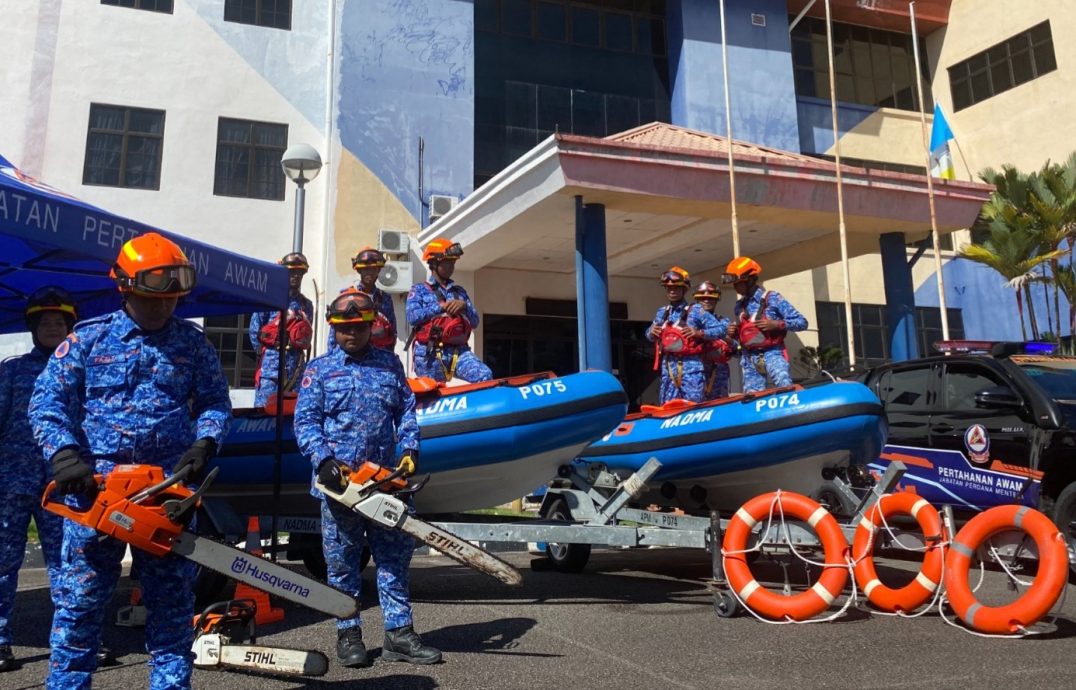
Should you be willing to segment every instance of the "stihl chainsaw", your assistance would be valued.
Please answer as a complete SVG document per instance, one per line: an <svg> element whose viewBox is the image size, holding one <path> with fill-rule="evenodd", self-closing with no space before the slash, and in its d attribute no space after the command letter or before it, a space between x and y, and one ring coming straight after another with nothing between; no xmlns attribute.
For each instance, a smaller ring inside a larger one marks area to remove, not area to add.
<svg viewBox="0 0 1076 690"><path fill-rule="evenodd" d="M255 621L256 603L253 599L241 599L214 603L195 618L196 637L192 647L195 656L194 663L196 667L212 670L231 669L287 676L321 676L328 672L329 659L322 652L263 646L257 645Z"/></svg>
<svg viewBox="0 0 1076 690"><path fill-rule="evenodd" d="M516 568L465 540L410 515L406 504L392 492L416 492L421 486L411 487L400 469L391 471L372 462L364 462L358 469L350 470L342 466L343 476L342 486L329 487L316 480L315 485L324 495L340 503L376 524L389 529L399 529L456 561L493 577L508 585L520 585L523 577Z"/></svg>
<svg viewBox="0 0 1076 690"><path fill-rule="evenodd" d="M216 476L218 469L214 469L195 492L181 484L189 472L186 468L166 479L160 467L148 465L119 465L106 477L97 474L98 491L92 504L84 509L77 509L54 499L55 482L48 484L41 505L49 511L156 556L162 556L171 553L185 557L205 567L269 593L338 618L348 618L356 613L358 604L351 596L269 561L224 544L185 531L184 526L200 503L201 496Z"/></svg>

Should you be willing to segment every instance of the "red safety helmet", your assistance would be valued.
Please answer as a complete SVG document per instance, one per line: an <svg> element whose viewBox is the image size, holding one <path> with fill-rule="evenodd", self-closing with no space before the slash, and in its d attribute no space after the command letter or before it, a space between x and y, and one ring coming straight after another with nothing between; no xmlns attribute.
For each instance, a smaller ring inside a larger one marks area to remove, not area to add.
<svg viewBox="0 0 1076 690"><path fill-rule="evenodd" d="M110 277L115 280L121 293L133 293L150 297L177 297L189 294L196 284L196 271L179 246L174 242L155 232L149 232L134 238L124 244L110 272Z"/></svg>
<svg viewBox="0 0 1076 690"><path fill-rule="evenodd" d="M386 262L385 256L379 251L370 247L366 247L358 252L356 256L352 258L352 268L357 271L363 268L381 268L385 266Z"/></svg>
<svg viewBox="0 0 1076 690"><path fill-rule="evenodd" d="M299 252L294 252L288 254L281 259L277 264L284 266L290 271L301 271L305 273L309 270L309 263L305 255Z"/></svg>
<svg viewBox="0 0 1076 690"><path fill-rule="evenodd" d="M722 276L722 282L726 284L730 284L747 279L753 276L757 278L761 275L762 269L759 263L748 257L742 256L735 258L729 262L726 268L726 272Z"/></svg>
<svg viewBox="0 0 1076 690"><path fill-rule="evenodd" d="M326 319L329 324L334 325L353 323L364 323L374 321L376 314L376 308L370 295L354 288L348 288L339 294L329 305L326 310Z"/></svg>
<svg viewBox="0 0 1076 690"><path fill-rule="evenodd" d="M436 238L428 243L423 252L423 259L426 263L437 262L444 260L456 261L464 254L461 245L446 238Z"/></svg>
<svg viewBox="0 0 1076 690"><path fill-rule="evenodd" d="M720 300L722 294L720 289L712 281L704 280L697 287L693 296L695 300L709 298Z"/></svg>
<svg viewBox="0 0 1076 690"><path fill-rule="evenodd" d="M678 266L673 266L661 275L660 280L661 284L667 287L673 286L690 287L691 283L688 271Z"/></svg>
<svg viewBox="0 0 1076 690"><path fill-rule="evenodd" d="M47 312L56 312L62 315L70 330L78 318L74 300L66 290L56 286L45 286L35 291L28 299L26 309L24 314L27 326L30 330L34 330L41 315Z"/></svg>

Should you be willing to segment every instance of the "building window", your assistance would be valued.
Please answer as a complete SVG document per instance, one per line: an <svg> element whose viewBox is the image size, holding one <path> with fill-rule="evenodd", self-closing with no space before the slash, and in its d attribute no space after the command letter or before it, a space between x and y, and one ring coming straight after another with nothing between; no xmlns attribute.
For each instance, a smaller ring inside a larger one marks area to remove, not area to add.
<svg viewBox="0 0 1076 690"><path fill-rule="evenodd" d="M276 200L284 200L285 178L280 163L287 146L287 125L226 118L219 118L214 189L214 195Z"/></svg>
<svg viewBox="0 0 1076 690"><path fill-rule="evenodd" d="M475 0L476 30L571 44L619 52L633 52L664 57L666 51L665 28L666 7L664 0L594 0L574 2L561 0Z"/></svg>
<svg viewBox="0 0 1076 690"><path fill-rule="evenodd" d="M291 0L225 0L224 20L227 21L279 29L290 30L292 5Z"/></svg>
<svg viewBox="0 0 1076 690"><path fill-rule="evenodd" d="M1056 69L1057 65L1052 42L1052 36L1049 21L1045 21L1009 39L948 68L954 112L963 109Z"/></svg>
<svg viewBox="0 0 1076 690"><path fill-rule="evenodd" d="M249 343L248 330L252 314L235 315L206 317L204 321L204 334L216 349L221 362L223 372L230 386L234 388L253 388L258 355Z"/></svg>
<svg viewBox="0 0 1076 690"><path fill-rule="evenodd" d="M101 4L128 8L167 13L173 13L173 0L101 0Z"/></svg>
<svg viewBox="0 0 1076 690"><path fill-rule="evenodd" d="M911 35L852 25L833 23L834 69L837 99L842 102L915 111L918 107L914 54ZM792 31L791 40L796 95L828 99L830 94L828 52L825 20L805 17ZM921 65L924 71L924 100L933 103L926 58L921 49Z"/></svg>
<svg viewBox="0 0 1076 690"><path fill-rule="evenodd" d="M890 357L888 328L885 305L857 304L853 303L852 307L857 365L864 367L872 367L888 362ZM818 301L816 305L820 350L829 347L840 348L845 354L842 364L847 367L847 334L844 303ZM932 344L941 338L941 320L940 309L931 307L916 307L916 324L920 357L935 354ZM947 308L950 334L951 339L960 339L964 337L961 309Z"/></svg>
<svg viewBox="0 0 1076 690"><path fill-rule="evenodd" d="M97 104L91 104L84 167L83 184L159 190L165 111Z"/></svg>

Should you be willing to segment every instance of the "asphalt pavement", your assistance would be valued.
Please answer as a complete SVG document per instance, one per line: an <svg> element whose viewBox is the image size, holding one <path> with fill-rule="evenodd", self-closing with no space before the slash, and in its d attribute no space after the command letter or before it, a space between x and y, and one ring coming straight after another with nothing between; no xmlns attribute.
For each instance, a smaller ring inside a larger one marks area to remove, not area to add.
<svg viewBox="0 0 1076 690"><path fill-rule="evenodd" d="M470 689L601 688L781 688L979 688L983 687L1076 688L1076 592L1070 591L1051 632L1020 640L979 638L944 623L934 611L913 620L873 615L854 607L836 622L802 625L767 625L747 616L724 620L715 615L707 585L710 559L703 552L666 549L595 551L585 572L577 575L529 570L529 553L501 554L524 571L524 586L510 589L439 556L417 556L411 580L416 626L426 642L445 651L443 664L421 667L378 660L371 669L355 670L340 667L334 660L335 625L318 614L286 603L286 620L261 630L260 644L324 650L332 659L329 674L318 680L282 680L232 672L195 671L194 688L278 690L289 688ZM2 690L44 687L51 609L42 571L28 568L22 572L15 624L16 654L24 661L21 670L0 676ZM142 631L107 625L104 640L119 654L121 665L99 670L94 679L94 688L146 688L147 670ZM381 646L381 619L369 573L364 598L364 628L367 645L376 656ZM994 606L1009 598L999 573L988 573L980 598ZM879 559L882 580L909 577L911 563ZM131 582L124 577L108 612L109 622L129 595ZM778 568L767 575L780 578Z"/></svg>

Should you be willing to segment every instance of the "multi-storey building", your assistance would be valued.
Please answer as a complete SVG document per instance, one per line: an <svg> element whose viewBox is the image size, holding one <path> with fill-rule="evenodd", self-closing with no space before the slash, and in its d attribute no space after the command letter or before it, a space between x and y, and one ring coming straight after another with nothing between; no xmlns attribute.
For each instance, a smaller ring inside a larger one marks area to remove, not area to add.
<svg viewBox="0 0 1076 690"><path fill-rule="evenodd" d="M612 362L635 399L653 379L640 332L662 298L655 279L669 261L714 280L732 254L725 157L726 114L720 13L718 0L144 0L0 0L4 17L6 107L0 110L0 153L34 176L110 210L260 258L275 260L291 249L294 186L281 174L278 158L288 145L301 142L318 148L327 165L307 189L304 250L314 264L305 291L321 301L352 278L349 257L390 228L422 241L442 229L466 243L459 275L485 315L475 346L499 375L578 366L572 193L601 204L608 247ZM808 316L812 327L794 345L845 344L845 293L839 248L824 0L725 0L729 101L739 186L737 196L742 251L762 261L769 287L780 290ZM928 236L924 152L908 4L900 0L831 0L839 135L849 205L849 287L858 360L877 360L919 352L941 333L933 254L914 245ZM1076 125L1068 116L1075 49L1055 38L1073 30L1076 8L1061 0L919 0L916 5L927 111L940 102L952 127L958 181L975 182L979 169L1011 163L1028 170L1071 153ZM988 270L955 259L954 247L967 241L967 206L984 195L982 187L952 181L938 184L945 296L952 334L987 338L1020 337L1012 293ZM236 386L250 385L254 361L238 318L206 323ZM619 155L633 162L619 170L640 184L628 191L576 184L565 160L611 160ZM895 265L910 263L902 314L918 327L895 351L892 330ZM395 266L420 281L425 272L412 251Z"/></svg>

